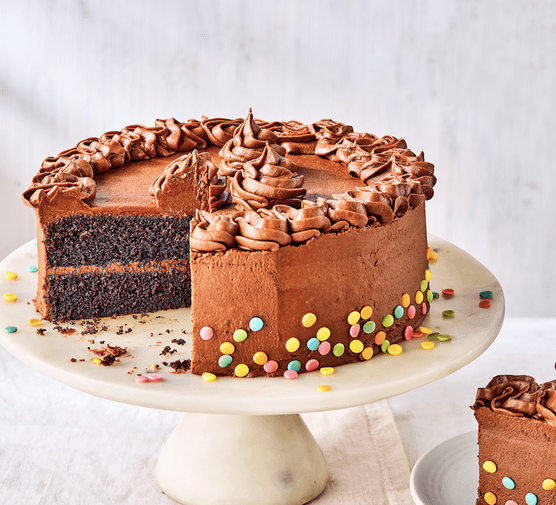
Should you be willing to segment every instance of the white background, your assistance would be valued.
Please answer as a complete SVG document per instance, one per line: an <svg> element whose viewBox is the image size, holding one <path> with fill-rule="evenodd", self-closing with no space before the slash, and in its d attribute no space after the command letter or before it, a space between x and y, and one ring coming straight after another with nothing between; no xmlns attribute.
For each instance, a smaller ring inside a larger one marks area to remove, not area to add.
<svg viewBox="0 0 556 505"><path fill-rule="evenodd" d="M438 179L435 198L427 204L429 231L467 250L493 271L505 289L508 316L555 316L556 182L554 163L556 118L556 1L461 0L341 1L127 1L3 0L0 13L0 257L34 237L34 213L21 204L21 197L44 158L74 146L80 140L135 123L152 124L156 118L244 117L251 106L256 117L268 120L297 119L308 123L328 117L353 125L355 130L403 137L414 152L425 151L426 159L435 164Z"/></svg>

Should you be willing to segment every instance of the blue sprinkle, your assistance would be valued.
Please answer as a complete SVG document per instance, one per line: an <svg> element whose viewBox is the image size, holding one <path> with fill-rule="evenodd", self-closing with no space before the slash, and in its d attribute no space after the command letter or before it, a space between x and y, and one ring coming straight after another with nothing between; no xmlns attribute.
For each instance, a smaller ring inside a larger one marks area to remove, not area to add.
<svg viewBox="0 0 556 505"><path fill-rule="evenodd" d="M301 369L301 364L298 360L294 360L290 362L289 362L287 366L287 369L290 370L294 370L298 373Z"/></svg>
<svg viewBox="0 0 556 505"><path fill-rule="evenodd" d="M262 319L258 317L255 317L250 320L249 325L249 326L252 331L258 331L262 329L264 325Z"/></svg>
<svg viewBox="0 0 556 505"><path fill-rule="evenodd" d="M314 338L309 339L307 343L307 348L312 351L316 351L318 348L320 344L320 342L317 338L313 337Z"/></svg>
<svg viewBox="0 0 556 505"><path fill-rule="evenodd" d="M9 326L5 328L5 332L9 333L13 333L17 332L17 328L14 326Z"/></svg>
<svg viewBox="0 0 556 505"><path fill-rule="evenodd" d="M220 367L224 368L229 366L232 362L233 360L232 356L228 355L222 355L219 359L218 363Z"/></svg>
<svg viewBox="0 0 556 505"><path fill-rule="evenodd" d="M26 270L29 272L33 272L34 273L38 271L38 268L36 266L32 265L28 266L27 266Z"/></svg>
<svg viewBox="0 0 556 505"><path fill-rule="evenodd" d="M538 499L536 495L532 493L527 493L526 498L525 496L527 505L537 505L538 501Z"/></svg>

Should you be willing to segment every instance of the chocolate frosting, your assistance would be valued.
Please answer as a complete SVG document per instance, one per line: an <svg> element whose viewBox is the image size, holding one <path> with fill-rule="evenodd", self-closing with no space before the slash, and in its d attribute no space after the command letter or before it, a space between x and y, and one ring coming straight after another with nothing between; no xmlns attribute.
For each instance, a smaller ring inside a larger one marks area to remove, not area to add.
<svg viewBox="0 0 556 505"><path fill-rule="evenodd" d="M236 236L239 228L236 222L232 219L230 215L216 215L200 210L190 224L190 249L199 252L222 252L236 246Z"/></svg>
<svg viewBox="0 0 556 505"><path fill-rule="evenodd" d="M486 407L499 414L515 417L527 417L546 422L552 427L556 427L556 381L549 381L539 386L532 377L523 375L501 375L493 378L486 388L478 388L475 403L471 408L475 410L481 407Z"/></svg>

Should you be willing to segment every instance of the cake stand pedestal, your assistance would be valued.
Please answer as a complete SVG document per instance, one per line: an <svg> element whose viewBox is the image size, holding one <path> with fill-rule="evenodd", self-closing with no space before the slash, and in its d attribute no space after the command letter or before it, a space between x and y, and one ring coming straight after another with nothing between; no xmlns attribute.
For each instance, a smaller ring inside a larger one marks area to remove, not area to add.
<svg viewBox="0 0 556 505"><path fill-rule="evenodd" d="M352 407L395 396L439 379L459 369L482 354L496 338L504 319L504 297L497 279L479 262L455 246L434 236L429 236L429 244L438 252L439 260L432 264L431 288L435 291L453 287L456 294L452 299L439 298L433 301L424 326L453 336L449 342L436 342L436 348L428 351L421 348L421 338L403 343L404 352L398 356L383 354L365 362L338 367L333 375L324 377L318 371L301 374L296 381L262 377L250 379L220 378L213 382L204 382L198 375L172 373L171 369L161 365L163 381L137 384L133 377L138 373L146 374L154 363L169 362L190 357L191 323L189 309L159 312L143 316L124 316L93 323L80 321L58 328L46 321L42 322L43 335L28 323L37 316L32 302L36 292L36 274L26 270L28 266L37 265L36 246L33 241L16 250L0 263L0 290L17 295L17 302L4 302L0 309L0 328L17 327L16 333L0 332L0 344L22 361L43 373L74 388L107 399L140 406L184 412L184 417L162 450L156 469L156 479L162 491L179 503L191 505L232 504L248 505L303 504L318 496L326 486L328 475L324 458L314 438L298 414ZM127 348L127 353L109 368L91 364L92 350L100 349L103 343ZM479 292L493 291L491 307L479 308ZM455 310L455 318L444 319L441 312L447 309ZM18 273L17 280L4 279L5 271ZM329 392L318 392L317 387L324 384L332 386Z"/></svg>

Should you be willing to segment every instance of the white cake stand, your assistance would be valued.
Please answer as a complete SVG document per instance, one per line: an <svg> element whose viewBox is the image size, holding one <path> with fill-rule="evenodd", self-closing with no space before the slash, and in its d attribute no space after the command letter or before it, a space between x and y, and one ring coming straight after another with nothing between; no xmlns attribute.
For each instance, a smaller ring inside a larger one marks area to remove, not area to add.
<svg viewBox="0 0 556 505"><path fill-rule="evenodd" d="M152 370L151 365L190 357L191 323L189 309L158 312L145 316L104 318L98 326L108 326L97 334L88 334L80 323L62 325L76 330L72 334L61 333L49 322L42 322L43 335L28 322L38 317L32 301L36 292L37 274L26 270L37 262L35 242L29 242L15 251L0 263L0 292L17 294L17 301L0 303L0 343L17 358L54 379L85 392L108 399L140 406L184 412L184 417L162 450L156 469L157 484L169 497L182 504L252 504L262 505L306 503L323 492L328 478L326 463L315 440L298 413L347 408L395 396L439 379L459 369L482 354L495 339L503 323L504 297L497 279L479 262L452 244L430 235L429 244L438 252L439 260L432 264L431 289L440 292L445 288L454 288L456 296L434 300L424 325L432 330L452 335L452 341L438 342L433 350L423 350L420 338L403 343L404 352L400 356L379 355L366 362L338 367L333 375L324 376L319 372L305 373L292 381L281 378L222 378L209 383L192 374L174 374L170 367L161 366L163 381L137 384L134 377ZM94 355L89 349L101 349L101 342L126 348L129 352L111 367L95 366L91 361ZM492 305L487 309L479 307L479 293L486 290L493 291ZM441 312L453 308L456 317L444 319ZM17 280L5 280L7 270L18 274ZM160 356L166 345L177 353ZM326 392L316 390L319 385L329 385L332 389ZM17 333L7 333L3 328L17 326ZM175 344L172 339L185 339L186 345Z"/></svg>

